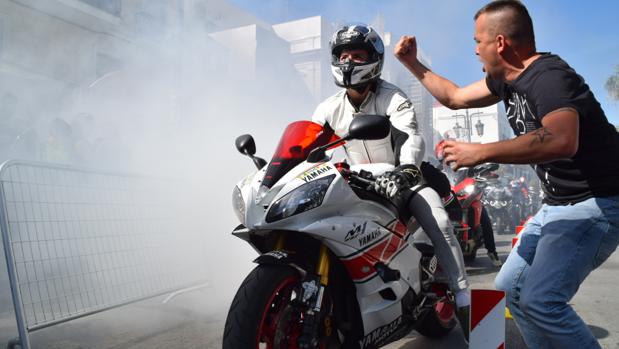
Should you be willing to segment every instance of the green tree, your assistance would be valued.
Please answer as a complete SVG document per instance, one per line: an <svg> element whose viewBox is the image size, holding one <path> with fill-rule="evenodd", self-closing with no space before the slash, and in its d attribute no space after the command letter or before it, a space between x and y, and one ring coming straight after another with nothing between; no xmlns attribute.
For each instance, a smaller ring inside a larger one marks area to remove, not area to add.
<svg viewBox="0 0 619 349"><path fill-rule="evenodd" d="M616 65L616 70L614 74L610 76L606 82L605 87L609 93L612 99L615 100L619 101L619 65Z"/></svg>

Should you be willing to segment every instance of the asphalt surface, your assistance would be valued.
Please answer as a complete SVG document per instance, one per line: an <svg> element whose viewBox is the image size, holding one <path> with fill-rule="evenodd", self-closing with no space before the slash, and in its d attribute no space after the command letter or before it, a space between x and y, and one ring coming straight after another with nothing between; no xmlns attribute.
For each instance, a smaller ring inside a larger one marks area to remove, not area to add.
<svg viewBox="0 0 619 349"><path fill-rule="evenodd" d="M115 309L34 332L30 337L34 348L70 349L83 348L145 349L150 348L220 348L226 313L233 294L230 289L225 290L212 287L179 295L166 304L162 304L162 297ZM603 348L619 348L619 324L616 320L619 303L614 295L619 283L619 254L615 253L604 265L591 274L582 286L572 303L599 340ZM459 329L455 328L448 336L439 340L431 340L412 332L404 338L385 347L406 349L421 348L452 349L465 348ZM493 288L493 280L498 270L493 268L483 249L478 252L478 258L468 266L472 288ZM4 346L7 340L16 335L13 313L5 311L0 313L0 346ZM512 324L508 321L506 341L506 348L525 348ZM497 246L501 258L505 259L510 249L512 235L498 235ZM239 274L238 283L243 278ZM6 292L3 284L2 293Z"/></svg>
<svg viewBox="0 0 619 349"><path fill-rule="evenodd" d="M384 347L390 349L413 349L421 348L452 349L467 348L462 336L460 326L452 330L446 338L436 339L425 338L414 331L404 338L396 342L390 344ZM485 249L480 249L477 254L477 258L473 262L467 263L467 272L472 289L494 289L494 279L499 269L493 266L491 262L487 257ZM506 320L506 348L511 349L526 349L526 348L512 320ZM512 235L495 235L495 240L498 254L501 260L505 260L511 248L511 241Z"/></svg>

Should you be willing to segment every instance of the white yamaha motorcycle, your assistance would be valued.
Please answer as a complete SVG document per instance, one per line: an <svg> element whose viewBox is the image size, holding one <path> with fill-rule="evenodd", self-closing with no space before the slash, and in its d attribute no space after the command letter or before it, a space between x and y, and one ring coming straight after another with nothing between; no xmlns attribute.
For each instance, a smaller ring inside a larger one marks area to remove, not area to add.
<svg viewBox="0 0 619 349"><path fill-rule="evenodd" d="M377 348L401 338L413 329L426 336L437 337L445 335L456 325L453 300L427 237L418 240L424 233L419 229L407 229L394 205L374 192L370 174L351 171L345 163L331 163L325 151L353 139L369 142L387 137L390 129L390 122L383 116L356 116L350 127L348 136L341 139L324 134L320 125L307 121L294 122L288 126L270 163L255 156L255 145L252 137L247 134L236 139L237 149L254 161L259 170L244 179L234 188L233 205L241 224L231 233L248 242L261 254L255 261L258 265L245 279L232 302L226 321L223 342L223 349L270 348Z"/></svg>

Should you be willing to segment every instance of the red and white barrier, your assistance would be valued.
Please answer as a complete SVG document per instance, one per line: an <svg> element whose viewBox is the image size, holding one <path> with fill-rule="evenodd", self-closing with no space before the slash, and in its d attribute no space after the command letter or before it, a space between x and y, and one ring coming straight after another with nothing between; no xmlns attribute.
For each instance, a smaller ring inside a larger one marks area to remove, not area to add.
<svg viewBox="0 0 619 349"><path fill-rule="evenodd" d="M512 238L512 248L514 247L517 242L519 238L519 235L522 230L524 227L524 225L518 225L520 226L516 226L515 231L516 236Z"/></svg>
<svg viewBox="0 0 619 349"><path fill-rule="evenodd" d="M505 293L502 291L488 290L471 290L471 306L469 348L474 349L505 349Z"/></svg>
<svg viewBox="0 0 619 349"><path fill-rule="evenodd" d="M522 231L525 225L532 217L533 216L529 216L527 219L521 222L521 225L516 226L515 231L516 236L512 238L512 248L514 247L517 242L518 241L520 232Z"/></svg>

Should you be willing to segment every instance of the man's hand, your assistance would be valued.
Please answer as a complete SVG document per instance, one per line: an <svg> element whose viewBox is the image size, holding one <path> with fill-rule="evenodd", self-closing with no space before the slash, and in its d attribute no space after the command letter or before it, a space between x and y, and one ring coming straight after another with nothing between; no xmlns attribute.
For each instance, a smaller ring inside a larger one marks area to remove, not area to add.
<svg viewBox="0 0 619 349"><path fill-rule="evenodd" d="M394 49L394 54L398 60L399 60L405 65L412 65L417 59L417 46L415 37L406 36L402 36L396 45Z"/></svg>
<svg viewBox="0 0 619 349"><path fill-rule="evenodd" d="M414 165L409 164L405 165L401 165L397 167L391 172L387 172L376 179L374 188L376 192L392 200L398 199L402 192L411 188L421 182L422 178L421 171Z"/></svg>
<svg viewBox="0 0 619 349"><path fill-rule="evenodd" d="M481 155L483 146L483 144L456 142L458 141L446 140L443 147L444 155L444 162L454 170L456 170L462 167L469 167L477 165L484 162L484 161Z"/></svg>

